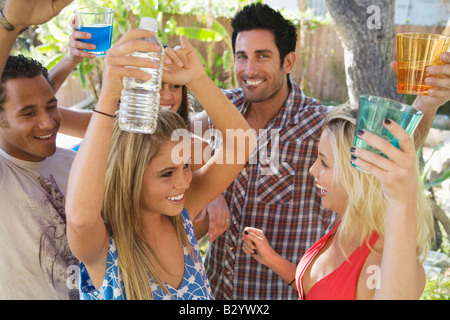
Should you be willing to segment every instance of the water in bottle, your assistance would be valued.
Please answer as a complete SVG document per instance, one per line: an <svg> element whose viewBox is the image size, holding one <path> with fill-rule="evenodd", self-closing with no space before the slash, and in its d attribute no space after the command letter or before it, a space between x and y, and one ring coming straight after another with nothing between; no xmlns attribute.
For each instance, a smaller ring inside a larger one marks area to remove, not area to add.
<svg viewBox="0 0 450 320"><path fill-rule="evenodd" d="M126 131L144 133L154 133L157 123L158 112L160 105L160 96L159 92L161 88L164 48L157 36L150 38L145 39L157 43L161 49L159 52L134 52L133 56L148 58L159 63L158 69L148 68L142 68L142 70L152 75L151 79L147 81L138 80L133 78L123 77L123 87L119 111L119 119L120 129ZM140 28L157 32L157 21L152 18L142 18L140 24Z"/></svg>

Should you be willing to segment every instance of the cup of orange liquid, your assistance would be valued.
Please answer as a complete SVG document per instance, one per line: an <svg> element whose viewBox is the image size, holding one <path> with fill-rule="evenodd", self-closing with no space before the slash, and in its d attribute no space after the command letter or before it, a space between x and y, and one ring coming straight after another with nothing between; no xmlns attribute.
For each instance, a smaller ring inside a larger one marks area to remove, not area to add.
<svg viewBox="0 0 450 320"><path fill-rule="evenodd" d="M398 62L397 85L398 93L420 95L427 95L427 91L432 88L424 82L425 78L429 76L426 71L426 67L443 64L439 56L448 50L450 42L450 38L446 36L438 34L412 33L399 33L397 36L397 58Z"/></svg>

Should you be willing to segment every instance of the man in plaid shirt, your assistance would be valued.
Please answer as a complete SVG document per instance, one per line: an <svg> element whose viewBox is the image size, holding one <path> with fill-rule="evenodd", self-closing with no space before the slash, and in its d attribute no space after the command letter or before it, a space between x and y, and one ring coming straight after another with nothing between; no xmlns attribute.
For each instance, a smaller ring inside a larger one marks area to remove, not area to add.
<svg viewBox="0 0 450 320"><path fill-rule="evenodd" d="M230 211L230 226L226 232L210 244L210 253L206 260L208 274L216 299L293 299L298 297L297 293L286 283L273 272L241 251L242 242L241 238L244 227L253 226L263 230L274 250L294 264L297 264L304 252L309 248L323 235L330 223L331 214L322 209L319 194L315 192L314 180L308 171L317 157L317 149L325 107L318 104L316 100L306 97L295 83L290 82L290 93L280 112L264 129L259 131L258 147L239 175L223 194ZM248 109L250 104L243 99L242 89L227 92L228 96L244 115ZM212 139L213 149L217 139Z"/></svg>
<svg viewBox="0 0 450 320"><path fill-rule="evenodd" d="M237 78L242 88L225 92L251 125L258 133L258 147L239 175L223 194L230 211L230 226L226 232L210 244L210 251L205 262L211 284L216 299L294 299L299 296L290 286L270 270L242 252L242 233L246 225L262 229L273 248L292 263L297 264L304 252L326 232L332 220L332 213L324 210L309 171L317 156L317 148L323 119L327 109L314 99L306 97L298 86L290 80L290 72L295 64L296 29L294 25L268 6L255 3L243 9L233 20L233 45L235 56ZM213 135L212 146L221 142Z"/></svg>
<svg viewBox="0 0 450 320"><path fill-rule="evenodd" d="M258 3L247 6L235 16L232 23L233 27L232 41L236 65L236 75L241 88L225 92L244 116L252 128L258 132L258 147L238 176L224 193L227 208L213 209L213 204L207 208L210 215L229 209L231 223L227 231L211 243L210 252L205 262L211 285L216 299L293 299L298 297L297 293L286 283L250 256L243 253L241 236L246 226L262 229L273 249L293 264L297 265L303 253L323 235L333 224L335 215L323 209L309 170L316 158L317 148L323 118L328 110L314 99L306 97L298 86L290 80L290 73L294 65L297 36L295 27L279 13L267 6ZM434 88L428 91L428 96L418 95L412 106L422 111L424 115L414 135L416 147L420 146L426 138L438 108L450 100L450 53L444 53L439 57L444 61L443 65L430 67L426 70L430 75L425 81ZM195 120L201 120L203 124L208 123L206 113L201 113ZM217 139L212 139L213 145L221 142ZM392 63L391 68L396 69L397 63ZM219 196L214 205L222 200Z"/></svg>

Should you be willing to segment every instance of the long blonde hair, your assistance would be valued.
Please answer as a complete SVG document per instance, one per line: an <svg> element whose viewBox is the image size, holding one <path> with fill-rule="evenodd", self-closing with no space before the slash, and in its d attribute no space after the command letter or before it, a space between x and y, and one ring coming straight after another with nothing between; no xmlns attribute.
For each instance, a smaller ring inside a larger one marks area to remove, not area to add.
<svg viewBox="0 0 450 320"><path fill-rule="evenodd" d="M334 179L348 195L348 199L346 209L342 216L342 220L338 230L339 237L342 246L352 240L357 240L360 246L368 240L372 232L375 231L384 238L387 208L387 202L378 179L371 175L360 171L352 167L350 159L351 155L350 149L353 143L357 113L357 109L347 105L343 105L333 108L325 118L323 130L328 132L334 156ZM430 240L433 235L433 221L430 204L425 194L423 184L420 180L418 160L416 162L416 168L418 180L417 201L417 255L420 260L425 259L430 245Z"/></svg>
<svg viewBox="0 0 450 320"><path fill-rule="evenodd" d="M187 129L183 120L177 113L162 108L158 115L157 128L154 134L133 133L120 130L117 120L115 121L106 174L105 189L102 213L104 221L114 236L118 257L119 274L123 281L127 299L133 300L138 299L153 299L149 276L165 291L169 292L158 272L154 261L162 266L163 265L155 252L145 239L142 227L139 201L142 190L142 183L145 169L159 152L161 145L166 141L170 141L172 132L177 129ZM191 252L194 252L186 234L181 215L176 215L170 219L182 244Z"/></svg>

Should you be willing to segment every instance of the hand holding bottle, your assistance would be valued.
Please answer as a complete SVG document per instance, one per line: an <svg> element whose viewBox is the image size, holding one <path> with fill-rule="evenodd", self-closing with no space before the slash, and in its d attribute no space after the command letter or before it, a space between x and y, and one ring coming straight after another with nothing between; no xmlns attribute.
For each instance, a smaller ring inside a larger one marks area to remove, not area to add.
<svg viewBox="0 0 450 320"><path fill-rule="evenodd" d="M110 101L114 103L116 108L117 103L120 99L123 86L122 81L122 77L130 77L145 81L151 78L152 75L142 70L142 68L157 68L158 64L151 60L144 58L131 56L131 54L136 51L153 52L157 51L161 48L154 43L141 39L151 37L155 34L149 30L135 29L129 31L118 40L108 51L105 61L105 66L103 76L103 80L101 95L105 101ZM114 113L115 109L110 111Z"/></svg>
<svg viewBox="0 0 450 320"><path fill-rule="evenodd" d="M144 58L154 62L157 67L141 69L143 71L151 74L151 78L145 81L131 77L123 77L123 87L120 105L119 116L119 125L121 130L141 133L152 134L156 129L158 112L160 105L160 91L162 83L162 74L164 47L156 35L157 29L157 22L154 18L142 17L140 23L140 29L152 31L154 36L142 39L156 45L159 49L151 51L134 51L131 56L138 58Z"/></svg>

